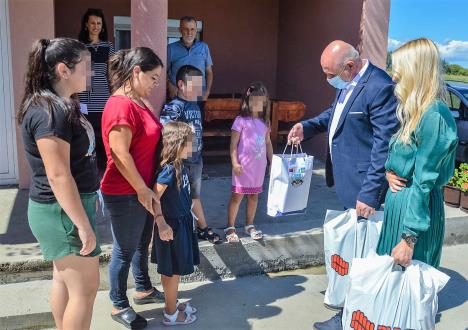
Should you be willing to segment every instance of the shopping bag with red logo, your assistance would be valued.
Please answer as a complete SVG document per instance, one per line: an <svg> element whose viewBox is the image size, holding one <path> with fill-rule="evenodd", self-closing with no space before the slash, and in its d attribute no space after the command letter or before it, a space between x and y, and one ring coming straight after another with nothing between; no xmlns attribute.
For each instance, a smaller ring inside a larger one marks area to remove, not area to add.
<svg viewBox="0 0 468 330"><path fill-rule="evenodd" d="M342 323L343 329L364 330L401 330L405 329L426 330L435 328L435 319L438 308L438 294L449 280L449 276L422 262L413 260L410 266L403 271L401 267L395 264L393 258L387 255L381 256L374 254L364 258L355 258L349 274L350 284L343 312Z"/></svg>
<svg viewBox="0 0 468 330"><path fill-rule="evenodd" d="M297 214L304 214L306 210L307 206L312 175L314 157L303 153L299 144L294 154L292 146L290 155L285 153L287 146L282 154L277 154L273 155L271 167L267 206L267 214L273 217Z"/></svg>
<svg viewBox="0 0 468 330"><path fill-rule="evenodd" d="M383 217L383 211L378 211L368 219L358 219L355 209L350 209L346 211L336 211L328 210L325 218L324 229L324 251L326 268L328 279L328 286L325 294L324 303L331 307L340 308L344 305L346 293L348 291L349 281L348 275L354 258L359 258L366 257L369 252L375 252L379 238Z"/></svg>

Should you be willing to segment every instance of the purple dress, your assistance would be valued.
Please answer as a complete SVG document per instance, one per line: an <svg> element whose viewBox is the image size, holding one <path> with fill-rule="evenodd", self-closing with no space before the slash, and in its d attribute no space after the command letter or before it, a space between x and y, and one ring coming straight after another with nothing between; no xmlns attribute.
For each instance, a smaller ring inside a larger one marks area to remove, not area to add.
<svg viewBox="0 0 468 330"><path fill-rule="evenodd" d="M246 194L256 194L262 192L267 162L266 147L266 136L270 132L263 120L251 117L242 117L238 116L235 120L231 129L240 133L240 139L237 148L238 162L242 167L242 173L239 177L232 173L232 192Z"/></svg>

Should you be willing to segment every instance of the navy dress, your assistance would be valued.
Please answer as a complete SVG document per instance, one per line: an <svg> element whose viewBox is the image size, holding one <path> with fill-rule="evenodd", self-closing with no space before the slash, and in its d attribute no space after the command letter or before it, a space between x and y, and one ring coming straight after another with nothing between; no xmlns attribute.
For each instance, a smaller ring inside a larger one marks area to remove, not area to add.
<svg viewBox="0 0 468 330"><path fill-rule="evenodd" d="M156 182L168 186L161 198L161 206L163 215L167 224L172 228L174 239L170 241L162 241L159 236L157 225L155 227L155 232L153 240L153 245L151 257L151 262L156 263L158 273L168 276L177 275L187 275L194 272L194 265L200 264L198 242L194 228L194 220L191 210L192 199L190 193L190 185L187 170L183 168L180 188L177 184L176 172L173 166L169 164L164 166L157 176Z"/></svg>

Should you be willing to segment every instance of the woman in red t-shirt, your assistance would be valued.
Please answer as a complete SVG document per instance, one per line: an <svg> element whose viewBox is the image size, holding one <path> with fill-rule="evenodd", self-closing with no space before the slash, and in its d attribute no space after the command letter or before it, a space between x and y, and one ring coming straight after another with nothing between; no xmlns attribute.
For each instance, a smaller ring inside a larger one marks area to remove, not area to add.
<svg viewBox="0 0 468 330"><path fill-rule="evenodd" d="M136 304L141 304L164 301L164 295L153 287L148 272L148 249L154 226L152 202L158 198L150 188L155 170L155 156L161 133L161 125L144 101L154 87L158 86L163 65L160 59L150 48L138 47L128 50L121 50L109 59L109 74L112 94L105 106L102 119L102 135L108 161L101 185L105 205L110 215L113 238L112 258L109 266L110 286L110 297L113 303L113 307L111 315L113 319L129 328L136 329L144 328L147 323L146 319L136 313L130 306L126 293L129 269L131 264L137 292L133 299Z"/></svg>

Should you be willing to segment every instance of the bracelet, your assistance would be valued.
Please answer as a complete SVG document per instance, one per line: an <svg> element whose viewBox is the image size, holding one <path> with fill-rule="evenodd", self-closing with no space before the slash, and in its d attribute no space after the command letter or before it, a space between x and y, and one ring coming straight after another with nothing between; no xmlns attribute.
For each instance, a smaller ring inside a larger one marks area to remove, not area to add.
<svg viewBox="0 0 468 330"><path fill-rule="evenodd" d="M163 217L163 216L162 212L161 214L158 214L154 216L155 219L159 217Z"/></svg>

